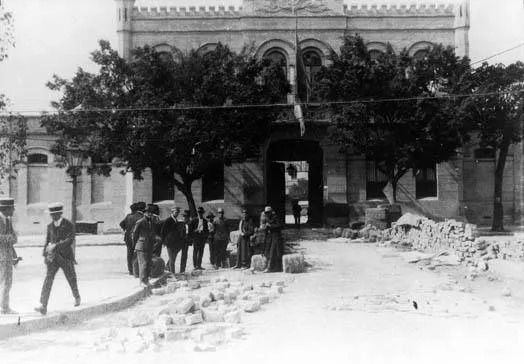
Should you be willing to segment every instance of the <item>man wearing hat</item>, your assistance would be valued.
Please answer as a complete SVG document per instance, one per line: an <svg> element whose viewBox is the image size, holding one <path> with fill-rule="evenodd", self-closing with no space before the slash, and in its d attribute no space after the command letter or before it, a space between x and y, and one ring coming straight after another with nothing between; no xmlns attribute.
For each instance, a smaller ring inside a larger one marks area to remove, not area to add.
<svg viewBox="0 0 524 364"><path fill-rule="evenodd" d="M63 211L63 203L56 203L49 205L48 211L51 217L52 221L47 227L47 231L46 240L43 251L47 270L45 279L43 284L40 301L41 305L34 310L44 315L47 313L47 308L48 302L55 276L59 269L62 269L71 288L75 301L74 306L79 306L81 301L77 284L77 278L74 265L75 261L73 246L75 239L73 225L70 221L62 217Z"/></svg>
<svg viewBox="0 0 524 364"><path fill-rule="evenodd" d="M9 294L12 286L13 270L13 265L16 265L21 258L18 258L15 251L14 246L17 240L16 234L11 221L14 210L14 200L11 198L0 198L0 314L15 314L16 312L11 309L9 303Z"/></svg>
<svg viewBox="0 0 524 364"><path fill-rule="evenodd" d="M127 251L127 265L129 274L133 275L134 246L133 243L132 234L135 224L139 220L143 217L143 212L145 209L145 202L139 202L133 203L130 207L131 213L126 216L120 223L120 227L124 230L124 240L126 245Z"/></svg>
<svg viewBox="0 0 524 364"><path fill-rule="evenodd" d="M202 207L198 207L197 211L198 217L194 218L191 223L191 232L193 244L193 265L194 269L204 270L201 265L204 251L205 243L207 239L209 231L207 222L204 218L205 211Z"/></svg>
<svg viewBox="0 0 524 364"><path fill-rule="evenodd" d="M223 208L218 208L218 217L214 220L215 234L216 257L216 261L215 263L217 268L220 267L225 268L227 267L226 258L226 251L229 240L230 229L229 228L226 221Z"/></svg>
<svg viewBox="0 0 524 364"><path fill-rule="evenodd" d="M150 205L146 210L144 217L137 222L133 231L133 241L138 261L139 269L139 276L142 287L149 287L149 279L153 249L156 241L156 228L153 216L155 211L154 207Z"/></svg>
<svg viewBox="0 0 524 364"><path fill-rule="evenodd" d="M180 273L185 272L187 257L188 243L187 245L188 229L187 225L189 222L189 210L185 210L182 216L183 216L184 221L178 221L178 216L180 212L180 207L173 207L171 210L171 214L164 222L161 228L160 234L163 243L166 247L168 253L169 259L167 266L169 271L174 274L175 272L175 266L176 258L179 252L182 251L182 255L180 265Z"/></svg>
<svg viewBox="0 0 524 364"><path fill-rule="evenodd" d="M160 219L160 209L158 205L151 203L152 204L148 204L148 208L151 207L152 214L152 218L155 228L156 237L155 238L155 242L153 248L153 255L159 257L161 256L162 248L162 240L160 234L161 226L163 222Z"/></svg>

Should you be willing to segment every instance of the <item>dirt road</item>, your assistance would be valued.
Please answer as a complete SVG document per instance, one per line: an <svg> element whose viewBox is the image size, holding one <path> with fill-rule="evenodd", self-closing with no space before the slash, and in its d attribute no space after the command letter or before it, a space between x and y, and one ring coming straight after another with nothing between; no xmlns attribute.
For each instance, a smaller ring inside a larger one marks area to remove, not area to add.
<svg viewBox="0 0 524 364"><path fill-rule="evenodd" d="M214 363L328 363L521 363L524 357L524 332L523 285L518 282L503 282L487 274L470 281L465 279L466 269L455 267L430 271L418 265L407 263L400 252L371 245L352 245L321 242L303 242L301 246L313 267L309 273L292 276L294 280L277 300L263 307L261 311L243 316L244 337L219 346L212 352L195 352L188 342L166 343L156 350L135 354L123 354L93 351L92 342L107 328L121 325L119 314L95 319L77 326L35 334L0 342L1 363L139 363L195 363L210 360ZM280 279L284 274L256 274L245 280ZM147 308L149 303L145 302L141 308Z"/></svg>

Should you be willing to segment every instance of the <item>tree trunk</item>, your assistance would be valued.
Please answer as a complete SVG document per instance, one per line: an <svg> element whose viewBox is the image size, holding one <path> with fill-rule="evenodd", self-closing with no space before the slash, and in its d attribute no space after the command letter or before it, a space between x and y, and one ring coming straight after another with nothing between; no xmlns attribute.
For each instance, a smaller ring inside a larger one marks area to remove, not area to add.
<svg viewBox="0 0 524 364"><path fill-rule="evenodd" d="M389 202L392 204L398 203L397 202L397 194L398 182L396 179L392 179L394 180L390 181L392 188L392 201Z"/></svg>
<svg viewBox="0 0 524 364"><path fill-rule="evenodd" d="M492 227L492 231L503 231L504 227L503 220L504 216L502 200L503 180L503 176L508 152L510 143L508 139L505 136L500 149L495 171L494 192L493 216Z"/></svg>
<svg viewBox="0 0 524 364"><path fill-rule="evenodd" d="M197 217L196 206L192 192L191 185L192 185L192 181L184 181L182 186L179 188L186 198L190 212L190 213L192 217Z"/></svg>

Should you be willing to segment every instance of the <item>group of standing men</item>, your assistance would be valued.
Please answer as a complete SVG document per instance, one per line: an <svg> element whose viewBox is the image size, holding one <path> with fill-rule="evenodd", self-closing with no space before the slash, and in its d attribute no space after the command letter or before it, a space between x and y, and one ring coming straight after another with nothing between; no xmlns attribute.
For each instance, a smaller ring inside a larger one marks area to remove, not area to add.
<svg viewBox="0 0 524 364"><path fill-rule="evenodd" d="M75 266L76 262L74 248L75 237L73 224L68 220L62 217L63 211L63 204L59 203L50 204L48 210L52 221L47 227L46 241L43 250L44 261L46 265L46 275L41 292L40 305L34 309L44 315L47 313L47 307L54 279L58 270L62 269L71 288L74 299L74 306L79 306L81 302L77 281ZM17 254L14 246L17 241L17 235L13 226L12 219L14 211L14 198L0 198L0 309L1 314L17 314L10 306L10 291L13 280L13 266L16 266L21 259Z"/></svg>
<svg viewBox="0 0 524 364"><path fill-rule="evenodd" d="M134 259L138 259L139 277L142 285L147 286L148 284L153 256L160 257L163 245L167 250L169 258L167 267L170 272L175 273L175 263L177 256L181 251L180 269L181 273L185 272L188 255L188 247L193 244L193 254L192 258L193 268L197 270L203 270L202 263L205 245L209 244L210 262L215 269L228 267L226 253L230 231L225 218L223 209L219 208L217 212L219 216L215 217L211 212L204 216L205 211L201 206L197 210L197 216L191 218L189 210L184 210L180 218L180 207L172 207L170 217L160 221L158 207L152 203L147 206L144 202L138 202L131 205L131 212L119 223L124 232L124 238L127 249L127 261L129 274L133 274Z"/></svg>
<svg viewBox="0 0 524 364"><path fill-rule="evenodd" d="M141 285L148 286L153 256L160 257L162 246L166 247L169 259L167 263L167 269L174 274L176 257L181 253L179 273L185 272L188 258L188 246L193 245L192 265L194 270L203 270L202 261L206 242L209 246L210 264L216 269L228 267L227 248L230 238L230 229L224 215L224 208L218 208L216 217L211 211L205 216L205 210L199 206L197 210L197 216L191 218L189 210L184 210L180 216L181 209L177 207L172 208L170 216L164 220L160 220L158 206L151 204L147 205L143 202L138 202L131 205L131 213L126 216L119 225L124 231L124 238L127 249L127 261L129 274L133 274L134 259L138 261L138 273ZM246 209L242 209L242 214L238 228L240 234L237 244L237 265L233 268L249 268L254 235L258 230L263 236L264 250L268 263L266 271L282 271L283 244L280 235L281 226L278 222L276 214L270 207L266 207L261 217L261 224L257 230Z"/></svg>

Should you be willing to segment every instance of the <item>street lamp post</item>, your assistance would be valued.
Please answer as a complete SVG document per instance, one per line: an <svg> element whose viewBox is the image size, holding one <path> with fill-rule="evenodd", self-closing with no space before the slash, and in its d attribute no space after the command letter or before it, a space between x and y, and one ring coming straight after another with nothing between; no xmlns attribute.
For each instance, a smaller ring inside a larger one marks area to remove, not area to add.
<svg viewBox="0 0 524 364"><path fill-rule="evenodd" d="M67 149L67 162L68 168L67 172L71 178L72 186L71 220L72 220L74 234L76 234L76 226L77 214L76 210L77 198L77 188L78 178L81 174L82 163L83 159L83 152L77 144L71 144Z"/></svg>

